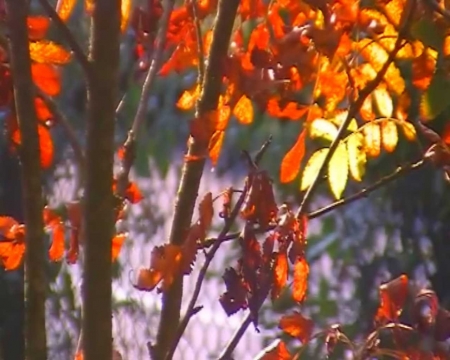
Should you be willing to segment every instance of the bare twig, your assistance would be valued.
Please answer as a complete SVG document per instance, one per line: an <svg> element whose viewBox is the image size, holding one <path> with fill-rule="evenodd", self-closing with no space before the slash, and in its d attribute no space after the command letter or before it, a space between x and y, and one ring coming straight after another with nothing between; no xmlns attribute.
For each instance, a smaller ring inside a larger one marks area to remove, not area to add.
<svg viewBox="0 0 450 360"><path fill-rule="evenodd" d="M89 99L88 104L88 123L87 136L84 211L85 259L83 271L83 336L84 360L112 359L112 312L111 303L112 291L111 287L112 265L111 254L115 220L115 205L112 191L113 177L115 110L119 89L120 32L121 0L96 0L92 18L91 51L90 57L92 72L88 82Z"/></svg>
<svg viewBox="0 0 450 360"><path fill-rule="evenodd" d="M185 314L179 325L172 345L165 359L167 360L172 359L178 344L190 320L195 313L196 303L198 299L204 279L207 273L210 264L221 245L225 240L227 235L234 223L244 202L249 190L249 186L245 186L229 217L213 245L211 249L206 255L205 263L203 264L196 281L194 291ZM261 160L263 155L272 141L271 135L268 140L263 145L255 157L254 162L256 166Z"/></svg>
<svg viewBox="0 0 450 360"><path fill-rule="evenodd" d="M201 95L196 107L196 118L204 122L203 126L209 126L209 120L206 114L217 109L222 84L223 62L227 55L231 35L240 0L220 0L214 26L210 51L205 71ZM185 161L180 182L169 239L169 243L176 245L182 245L190 226L205 163L204 155L207 151L208 145L208 139L199 139L191 136L189 140L189 147L185 159L192 158L199 159L194 161ZM161 314L156 345L152 347L152 354L156 360L164 359L171 345L179 323L183 281L182 276L177 276L169 289L163 294Z"/></svg>
<svg viewBox="0 0 450 360"><path fill-rule="evenodd" d="M26 298L25 307L26 328L25 333L26 358L32 360L47 360L46 326L45 328L46 270L43 215L42 217L43 205L38 125L34 101L33 83L32 78L27 23L27 17L29 10L28 0L7 0L6 4L7 16L7 27L10 35L9 40L10 60L13 78L15 108L22 140L19 149L23 195L23 203L26 231L25 239L26 243L25 258L25 294Z"/></svg>
<svg viewBox="0 0 450 360"><path fill-rule="evenodd" d="M432 10L444 17L446 20L450 22L450 11L441 7L440 6L435 0L425 0L424 3L429 6Z"/></svg>
<svg viewBox="0 0 450 360"><path fill-rule="evenodd" d="M198 83L200 84L203 82L205 61L204 56L204 47L200 23L198 15L198 0L191 1L191 6L194 19L194 23L196 32L197 43L198 61Z"/></svg>
<svg viewBox="0 0 450 360"><path fill-rule="evenodd" d="M44 9L48 14L58 28L58 29L65 38L69 46L72 50L75 57L78 61L83 69L87 77L91 77L91 65L85 53L75 38L71 30L67 26L50 3L46 0L39 0L39 2Z"/></svg>
<svg viewBox="0 0 450 360"><path fill-rule="evenodd" d="M341 125L335 138L330 146L329 150L326 155L324 160L311 185L306 192L296 215L299 217L306 209L311 199L327 166L345 133L351 121L357 114L366 99L376 88L383 79L390 65L392 64L403 45L403 40L407 31L411 18L412 11L415 4L415 0L409 0L407 6L404 11L403 19L404 19L403 25L399 32L394 48L390 53L386 61L378 73L377 76L362 89L356 101L351 104L346 118Z"/></svg>
<svg viewBox="0 0 450 360"><path fill-rule="evenodd" d="M136 141L136 137L142 123L144 122L147 109L148 100L153 83L162 60L170 18L173 10L175 1L173 0L166 0L164 3L164 11L161 20L161 24L159 28L153 58L149 67L143 86L136 113L133 122L132 127L125 142L124 147L125 152L121 170L118 176L117 187L119 195L123 196L128 185L129 172L130 172L135 157ZM116 109L116 113L120 112L121 108L123 107L125 96L125 94Z"/></svg>

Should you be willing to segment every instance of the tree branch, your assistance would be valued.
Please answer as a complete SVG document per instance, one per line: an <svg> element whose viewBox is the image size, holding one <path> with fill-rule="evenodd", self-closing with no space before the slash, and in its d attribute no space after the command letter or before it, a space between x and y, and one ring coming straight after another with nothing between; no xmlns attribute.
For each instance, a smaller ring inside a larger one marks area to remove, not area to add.
<svg viewBox="0 0 450 360"><path fill-rule="evenodd" d="M217 108L219 96L221 91L223 68L223 61L227 55L232 30L240 0L220 0L213 30L213 36L207 65L205 71L201 95L197 104L196 119L205 119L204 122L209 121L205 115ZM189 143L187 158L194 158L199 159L194 161L185 161L182 172L169 240L170 244L182 245L192 221L192 216L205 163L204 155L207 151L208 143L191 137ZM158 331L156 345L152 347L152 356L157 360L164 359L172 342L179 323L182 294L182 276L178 276L166 293L163 294L162 309Z"/></svg>
<svg viewBox="0 0 450 360"><path fill-rule="evenodd" d="M23 197L26 232L25 268L26 278L26 328L25 332L26 358L32 360L47 360L47 352L45 318L46 283L45 268L46 264L43 228L43 205L40 158L40 150L37 118L34 103L33 80L32 82L27 22L27 17L29 9L28 0L6 0L7 16L7 25L10 36L9 44L14 91L15 106L21 137L19 152L22 174Z"/></svg>
<svg viewBox="0 0 450 360"><path fill-rule="evenodd" d="M46 11L57 27L58 29L65 38L69 46L72 50L75 57L78 61L83 69L86 76L89 77L91 76L91 65L88 59L83 50L75 38L71 30L67 26L50 3L46 0L39 0L39 2L45 11Z"/></svg>
<svg viewBox="0 0 450 360"><path fill-rule="evenodd" d="M121 0L97 0L92 17L91 52L92 73L88 80L88 125L87 138L84 216L85 234L85 259L83 273L83 336L84 356L85 360L112 359L112 312L111 303L112 291L111 286L112 264L111 256L112 248L112 239L115 229L113 187L113 173L115 108L118 95L120 46Z"/></svg>
<svg viewBox="0 0 450 360"><path fill-rule="evenodd" d="M329 150L326 155L324 160L311 185L306 192L296 215L299 217L305 210L311 200L314 193L327 166L345 133L351 121L358 113L365 100L376 88L384 78L389 67L394 61L397 54L403 46L402 43L408 29L415 0L409 0L403 14L402 13L404 21L395 44L394 49L390 52L388 57L376 77L361 90L356 101L351 104L346 118L341 125L335 138L330 146Z"/></svg>

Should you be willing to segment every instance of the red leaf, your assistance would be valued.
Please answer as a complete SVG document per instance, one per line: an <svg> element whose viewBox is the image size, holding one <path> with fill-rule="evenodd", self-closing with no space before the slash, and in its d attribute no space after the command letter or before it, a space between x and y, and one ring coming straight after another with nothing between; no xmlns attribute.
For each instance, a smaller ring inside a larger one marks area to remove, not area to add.
<svg viewBox="0 0 450 360"><path fill-rule="evenodd" d="M294 265L294 271L293 292L293 296L294 300L298 302L302 302L305 298L307 289L307 283L309 272L309 265L303 257L302 259L298 259Z"/></svg>
<svg viewBox="0 0 450 360"><path fill-rule="evenodd" d="M32 77L34 82L39 89L45 93L50 96L55 96L59 94L61 89L60 79L60 75L57 69L53 65L47 64L37 63L33 63L31 66Z"/></svg>
<svg viewBox="0 0 450 360"><path fill-rule="evenodd" d="M127 233L122 233L115 235L113 239L112 240L112 261L115 261L118 257L123 244L128 235Z"/></svg>
<svg viewBox="0 0 450 360"><path fill-rule="evenodd" d="M401 275L401 276L387 283L381 285L379 288L381 302L376 315L376 321L383 323L387 321L395 321L400 315L403 309L404 304L405 304L408 292L408 277L405 275Z"/></svg>
<svg viewBox="0 0 450 360"><path fill-rule="evenodd" d="M286 344L282 341L278 339L277 339L263 350L261 353L256 356L255 360L290 360L293 358L292 357L287 348Z"/></svg>
<svg viewBox="0 0 450 360"><path fill-rule="evenodd" d="M288 267L287 256L285 252L275 254L274 273L274 282L271 294L272 300L274 300L278 298L282 290L286 284L288 276Z"/></svg>
<svg viewBox="0 0 450 360"><path fill-rule="evenodd" d="M48 17L42 16L31 16L27 18L28 34L30 40L39 40L43 38L46 34L50 24L50 21Z"/></svg>
<svg viewBox="0 0 450 360"><path fill-rule="evenodd" d="M282 330L291 336L297 338L304 344L308 342L311 337L314 324L312 320L304 317L298 312L296 311L291 315L286 315L282 317L280 321L279 326Z"/></svg>
<svg viewBox="0 0 450 360"><path fill-rule="evenodd" d="M53 226L52 233L53 231L52 238L52 242L51 246L49 250L49 257L51 261L60 261L62 258L64 254L65 246L64 241L65 243L65 232L64 227L62 223L57 223Z"/></svg>
<svg viewBox="0 0 450 360"><path fill-rule="evenodd" d="M284 157L281 164L280 181L284 183L292 182L297 175L300 169L301 162L304 156L305 152L305 142L306 130L304 129L300 134L295 144Z"/></svg>

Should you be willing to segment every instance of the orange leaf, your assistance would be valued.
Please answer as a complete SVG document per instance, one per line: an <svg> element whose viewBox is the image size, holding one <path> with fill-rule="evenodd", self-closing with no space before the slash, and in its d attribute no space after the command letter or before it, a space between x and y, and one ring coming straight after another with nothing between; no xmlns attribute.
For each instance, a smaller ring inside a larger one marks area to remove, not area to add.
<svg viewBox="0 0 450 360"><path fill-rule="evenodd" d="M286 284L288 276L288 268L287 255L285 251L281 253L277 253L275 258L274 271L274 282L271 295L273 301L274 300L279 297L281 291Z"/></svg>
<svg viewBox="0 0 450 360"><path fill-rule="evenodd" d="M257 356L255 359L260 360L291 360L292 358L291 354L289 352L285 343L279 339L277 339L271 344L267 347L259 354Z"/></svg>
<svg viewBox="0 0 450 360"><path fill-rule="evenodd" d="M195 103L197 100L200 94L200 85L195 85L197 86L193 89L184 91L182 95L179 99L176 104L177 107L183 110L188 110L194 107Z"/></svg>
<svg viewBox="0 0 450 360"><path fill-rule="evenodd" d="M251 101L246 95L242 95L241 97L235 106L233 110L233 113L241 124L251 124L253 120L254 113L253 106Z"/></svg>
<svg viewBox="0 0 450 360"><path fill-rule="evenodd" d="M300 134L295 144L284 157L281 164L280 179L281 183L287 183L292 181L297 175L300 169L301 162L304 156L305 152L305 144L306 128Z"/></svg>
<svg viewBox="0 0 450 360"><path fill-rule="evenodd" d="M46 104L40 97L35 97L35 102L34 100L35 105L36 113L38 120L45 122L53 117L53 116Z"/></svg>
<svg viewBox="0 0 450 360"><path fill-rule="evenodd" d="M367 154L372 157L377 157L380 155L381 147L381 132L379 124L374 122L365 124L363 128L363 133L365 137L365 150Z"/></svg>
<svg viewBox="0 0 450 360"><path fill-rule="evenodd" d="M135 204L139 202L143 199L143 196L136 184L137 183L133 182L130 181L128 186L126 190L125 198L128 200L133 204Z"/></svg>
<svg viewBox="0 0 450 360"><path fill-rule="evenodd" d="M95 4L95 0L85 0L85 8L86 12L88 15L92 15L94 10Z"/></svg>
<svg viewBox="0 0 450 360"><path fill-rule="evenodd" d="M60 261L62 258L64 254L65 246L65 232L63 224L59 222L53 226L52 242L51 246L49 250L49 257L51 261Z"/></svg>
<svg viewBox="0 0 450 360"><path fill-rule="evenodd" d="M30 56L33 61L40 63L50 64L63 65L69 62L72 54L59 45L51 41L45 40L38 41L32 42L29 44L30 50Z"/></svg>
<svg viewBox="0 0 450 360"><path fill-rule="evenodd" d="M44 16L29 16L27 19L28 35L30 40L38 40L43 38L47 32L48 28L49 28L50 22L49 18L48 18Z"/></svg>
<svg viewBox="0 0 450 360"><path fill-rule="evenodd" d="M9 236L11 228L16 225L18 225L18 223L14 218L6 216L0 216L0 234L7 238L11 240L15 238L13 236L12 238Z"/></svg>
<svg viewBox="0 0 450 360"><path fill-rule="evenodd" d="M220 154L221 149L224 139L225 132L223 131L216 131L211 138L209 145L209 156L214 167L216 165Z"/></svg>
<svg viewBox="0 0 450 360"><path fill-rule="evenodd" d="M436 60L430 55L426 48L419 57L413 59L412 64L412 81L414 86L423 91L424 91L429 87L432 78L435 71Z"/></svg>
<svg viewBox="0 0 450 360"><path fill-rule="evenodd" d="M0 242L0 260L5 270L13 270L17 269L20 265L25 251L25 244L17 242Z"/></svg>
<svg viewBox="0 0 450 360"><path fill-rule="evenodd" d="M376 320L381 322L390 321L395 321L401 313L405 304L408 293L408 277L403 274L397 278L387 283L383 284L379 287L380 298L381 302L376 315Z"/></svg>
<svg viewBox="0 0 450 360"><path fill-rule="evenodd" d="M132 4L132 0L122 0L121 3L121 31L124 32L127 27L131 12Z"/></svg>
<svg viewBox="0 0 450 360"><path fill-rule="evenodd" d="M76 3L76 0L58 0L58 2L56 6L56 10L58 14L62 21L66 22L70 16L73 10Z"/></svg>
<svg viewBox="0 0 450 360"><path fill-rule="evenodd" d="M311 337L312 332L314 325L313 320L303 317L299 312L295 311L292 315L286 315L282 317L280 321L279 326L282 330L291 336L297 338L304 344L308 342Z"/></svg>
<svg viewBox="0 0 450 360"><path fill-rule="evenodd" d="M116 235L115 235L112 240L112 261L115 261L118 257L123 244L128 235L127 233L121 233Z"/></svg>
<svg viewBox="0 0 450 360"><path fill-rule="evenodd" d="M58 71L53 65L47 64L34 63L31 65L32 77L34 82L39 89L45 93L50 96L55 96L59 94L61 88L60 81L60 76Z"/></svg>
<svg viewBox="0 0 450 360"><path fill-rule="evenodd" d="M77 353L75 355L74 360L84 360L84 355L82 351L80 350L81 351L77 351Z"/></svg>
<svg viewBox="0 0 450 360"><path fill-rule="evenodd" d="M294 269L293 292L293 299L298 302L302 302L305 298L307 289L307 281L309 273L309 266L306 260L304 258L300 259L297 259L294 265Z"/></svg>

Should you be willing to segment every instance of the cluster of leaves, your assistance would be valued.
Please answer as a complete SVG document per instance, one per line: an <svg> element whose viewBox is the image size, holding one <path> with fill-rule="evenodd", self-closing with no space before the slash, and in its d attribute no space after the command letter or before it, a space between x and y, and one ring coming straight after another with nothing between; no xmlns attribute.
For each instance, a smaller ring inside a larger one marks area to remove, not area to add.
<svg viewBox="0 0 450 360"><path fill-rule="evenodd" d="M328 356L332 355L337 349L337 345L341 344L350 351L355 359L369 359L386 356L390 358L402 360L439 359L447 359L450 355L443 344L450 336L450 312L440 306L436 295L433 291L426 289L418 289L410 283L406 274L379 286L380 304L374 319L374 329L362 342L357 344L350 341L339 324L332 325L327 329L314 333L314 322L297 311L292 314L283 316L280 321L279 326L282 331L303 344L293 355L288 349L287 344L283 341L277 340L262 352L257 358L263 360L298 359L308 343L314 339L325 338L325 351Z"/></svg>

